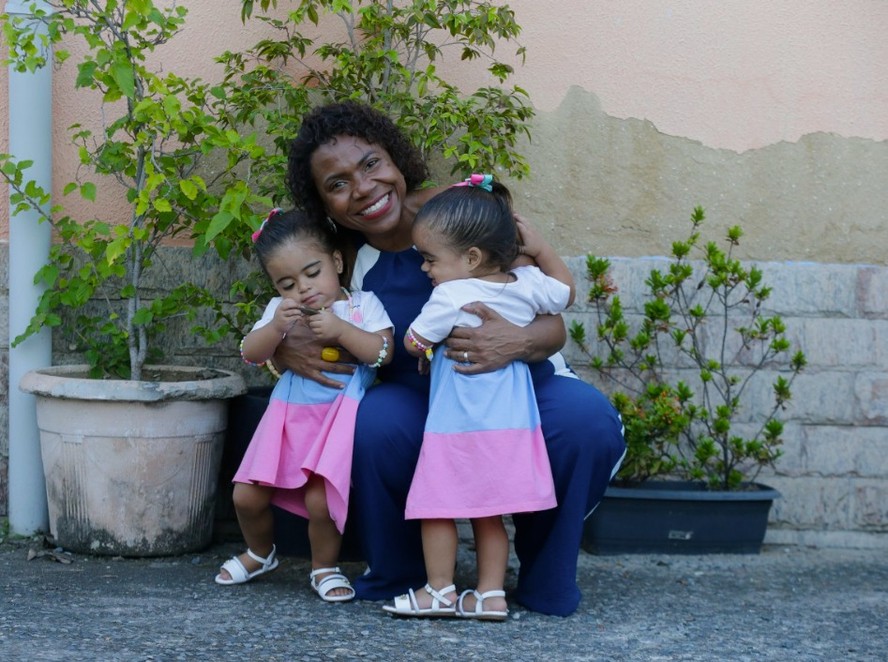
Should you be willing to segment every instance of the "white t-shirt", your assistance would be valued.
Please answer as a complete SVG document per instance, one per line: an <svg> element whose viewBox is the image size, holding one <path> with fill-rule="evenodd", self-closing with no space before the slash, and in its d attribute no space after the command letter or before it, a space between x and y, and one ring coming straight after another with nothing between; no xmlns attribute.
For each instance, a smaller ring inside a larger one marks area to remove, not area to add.
<svg viewBox="0 0 888 662"><path fill-rule="evenodd" d="M571 288L556 279L545 275L537 266L523 266L512 270L517 280L507 283L497 283L474 278L449 281L435 287L429 300L423 307L419 315L410 326L415 333L434 343L440 342L449 335L454 327L479 327L482 321L476 316L461 310L462 306L475 301L483 302L513 324L526 327L538 314L558 314L566 308Z"/></svg>
<svg viewBox="0 0 888 662"><path fill-rule="evenodd" d="M332 305L332 311L337 317L354 324L365 331L374 332L394 327L381 302L372 292L356 291L351 293L351 301L335 301ZM276 310L282 301L282 297L274 297L267 305L262 316L254 325L252 331L261 328L272 321Z"/></svg>

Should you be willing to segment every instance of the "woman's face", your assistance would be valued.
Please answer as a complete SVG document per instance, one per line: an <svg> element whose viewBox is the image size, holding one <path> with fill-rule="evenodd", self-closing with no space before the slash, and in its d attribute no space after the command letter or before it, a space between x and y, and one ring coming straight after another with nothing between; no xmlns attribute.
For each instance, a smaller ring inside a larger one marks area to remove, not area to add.
<svg viewBox="0 0 888 662"><path fill-rule="evenodd" d="M378 249L402 249L409 246L411 219L401 218L407 191L404 177L384 148L358 137L342 135L317 148L311 156L311 169L314 182L330 217L345 227L359 231Z"/></svg>

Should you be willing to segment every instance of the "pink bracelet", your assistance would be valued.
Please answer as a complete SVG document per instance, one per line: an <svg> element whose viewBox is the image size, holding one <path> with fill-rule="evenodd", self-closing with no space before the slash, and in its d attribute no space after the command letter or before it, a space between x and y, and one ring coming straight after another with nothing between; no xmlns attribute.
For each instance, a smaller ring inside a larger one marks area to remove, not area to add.
<svg viewBox="0 0 888 662"><path fill-rule="evenodd" d="M407 341L414 347L424 353L425 357L430 361L432 360L433 354L432 346L423 343L417 339L412 330L412 328L409 328L406 334Z"/></svg>

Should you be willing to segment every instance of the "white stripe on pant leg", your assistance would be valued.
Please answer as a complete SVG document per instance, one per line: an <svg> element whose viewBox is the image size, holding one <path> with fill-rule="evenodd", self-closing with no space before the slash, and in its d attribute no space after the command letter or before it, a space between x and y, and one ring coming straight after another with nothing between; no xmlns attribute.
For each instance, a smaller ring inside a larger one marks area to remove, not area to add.
<svg viewBox="0 0 888 662"><path fill-rule="evenodd" d="M622 463L626 456L628 449L624 449L623 453L614 466L611 472L610 476L610 480L612 480L621 467ZM589 518L594 512L600 503L600 501L585 515L584 520ZM625 436L625 426L621 425L621 436ZM618 413L618 416L622 422L620 415Z"/></svg>

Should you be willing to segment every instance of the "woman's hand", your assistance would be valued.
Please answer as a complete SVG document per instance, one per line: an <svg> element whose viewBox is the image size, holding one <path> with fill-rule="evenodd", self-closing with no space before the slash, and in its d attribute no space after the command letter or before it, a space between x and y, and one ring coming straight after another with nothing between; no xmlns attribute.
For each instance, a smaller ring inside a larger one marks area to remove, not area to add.
<svg viewBox="0 0 888 662"><path fill-rule="evenodd" d="M346 363L325 361L321 357L321 353L325 345L322 341L316 339L309 328L300 323L291 328L287 336L278 346L273 358L275 365L279 368L289 369L296 374L319 383L323 385L340 389L344 387L342 383L324 375L323 371L339 374L353 374L355 367ZM348 353L340 349L341 356L340 361L347 361L351 358Z"/></svg>
<svg viewBox="0 0 888 662"><path fill-rule="evenodd" d="M477 374L495 371L515 360L534 362L543 360L560 349L567 338L563 322L559 316L539 316L528 326L520 327L509 322L482 302L465 305L462 309L481 318L481 327L456 327L445 341L446 356L457 362L454 370L463 374Z"/></svg>
<svg viewBox="0 0 888 662"><path fill-rule="evenodd" d="M520 253L527 256L533 260L535 260L538 254L545 250L549 245L538 231L521 215L515 213L514 217L518 231L519 237L519 249Z"/></svg>

